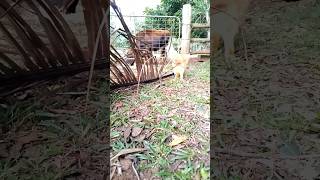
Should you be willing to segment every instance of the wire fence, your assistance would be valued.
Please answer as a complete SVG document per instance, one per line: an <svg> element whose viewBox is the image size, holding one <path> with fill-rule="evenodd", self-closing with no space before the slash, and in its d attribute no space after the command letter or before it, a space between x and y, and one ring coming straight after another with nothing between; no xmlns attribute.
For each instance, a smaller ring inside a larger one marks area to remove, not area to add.
<svg viewBox="0 0 320 180"><path fill-rule="evenodd" d="M209 48L210 50L210 42L208 41L203 41L199 42L195 41L190 44L190 52L204 52L208 51ZM194 38L205 38L209 39L210 34L210 30L209 28L205 28L193 27L191 31L191 37ZM206 16L206 13L198 13L194 15L193 16L193 24L209 24L208 20Z"/></svg>
<svg viewBox="0 0 320 180"><path fill-rule="evenodd" d="M178 52L180 48L181 26L181 22L179 18L174 16L161 16L139 15L126 16L123 16L123 17L130 31L137 39L142 41L139 48L146 48L146 46L151 47L149 50L154 50L156 51L155 55L159 54L160 47L163 45L163 39L170 39L173 46ZM111 36L110 42L116 49L123 58L130 48L130 44L126 38L120 35L119 29L122 29L122 25L116 15L110 14L110 28ZM149 36L150 30L156 30L168 31L170 32L170 36L165 35L161 34L161 36L153 32L153 34Z"/></svg>

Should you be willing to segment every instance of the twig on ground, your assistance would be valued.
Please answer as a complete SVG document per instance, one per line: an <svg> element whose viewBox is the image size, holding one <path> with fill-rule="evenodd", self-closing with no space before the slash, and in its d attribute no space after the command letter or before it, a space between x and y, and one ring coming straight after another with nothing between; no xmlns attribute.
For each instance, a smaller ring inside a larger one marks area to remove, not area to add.
<svg viewBox="0 0 320 180"><path fill-rule="evenodd" d="M87 106L89 101L90 90L93 74L96 58L97 52L99 45L100 39L102 32L104 26L109 14L110 9L108 8L104 15L100 24L99 27L95 42L94 51L93 50L91 65L89 74L89 78L87 86L86 102L85 105L85 111L87 110Z"/></svg>
<svg viewBox="0 0 320 180"><path fill-rule="evenodd" d="M111 170L110 180L112 180L113 177L117 168L118 167L113 167L112 172Z"/></svg>
<svg viewBox="0 0 320 180"><path fill-rule="evenodd" d="M137 180L140 180L139 174L138 173L134 166L134 162L131 163L132 167L132 168L137 178Z"/></svg>
<svg viewBox="0 0 320 180"><path fill-rule="evenodd" d="M61 93L55 93L58 95L84 95L88 92L63 92Z"/></svg>
<svg viewBox="0 0 320 180"><path fill-rule="evenodd" d="M313 158L320 158L320 154L301 155L295 156L290 156L272 155L265 155L250 153L242 152L231 150L224 149L218 148L214 148L213 151L217 153L233 155L234 156L248 157L252 158L269 159L271 158L276 159L284 159L299 160Z"/></svg>
<svg viewBox="0 0 320 180"><path fill-rule="evenodd" d="M120 156L127 154L141 152L146 150L148 149L142 148L134 148L130 149L125 149L121 150L118 154L111 158L110 161L111 161L119 157Z"/></svg>

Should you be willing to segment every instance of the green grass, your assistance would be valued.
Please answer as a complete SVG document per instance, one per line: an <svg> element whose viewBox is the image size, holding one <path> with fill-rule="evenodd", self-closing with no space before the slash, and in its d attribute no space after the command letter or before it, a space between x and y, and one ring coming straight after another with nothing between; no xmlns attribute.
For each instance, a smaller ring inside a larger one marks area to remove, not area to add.
<svg viewBox="0 0 320 180"><path fill-rule="evenodd" d="M77 100L69 98L62 98L52 95L52 97L39 100L39 96L25 101L17 101L14 103L8 103L0 108L1 130L1 136L4 140L1 143L0 149L4 154L7 150L9 154L0 160L0 179L63 179L69 176L71 177L79 174L77 164L71 163L79 151L86 152L91 156L97 153L106 153L107 147L99 142L98 138L105 136L108 108L106 108L106 103L102 105L102 101L95 100L97 103L89 105L90 112L95 108L94 116L81 112L77 112L74 107L83 103L83 99L79 98ZM52 113L50 109L72 110L70 114L62 112ZM58 165L59 158L64 159L61 163L62 167ZM89 171L91 171L82 161L82 166ZM105 163L103 159L100 159L96 162ZM19 143L22 148L19 152ZM105 93L99 95L96 94L97 98ZM72 113L73 109L76 113Z"/></svg>
<svg viewBox="0 0 320 180"><path fill-rule="evenodd" d="M192 74L192 78L195 78L203 82L208 84L209 87L210 79L210 60L207 60L207 61L200 63L196 64L195 66L191 72L188 73L191 74Z"/></svg>
<svg viewBox="0 0 320 180"><path fill-rule="evenodd" d="M209 88L209 61L202 63L192 64L192 69L188 71L184 81L176 80L172 78L163 81L165 85L155 88L155 84L147 84L140 87L139 95L137 97L134 90L130 90L120 91L112 94L112 101L111 108L119 102L123 103L122 107L117 109L113 109L111 113L111 125L112 123L111 133L113 137L111 144L113 151L113 155L124 149L142 147L148 148L146 152L134 154L138 162L138 172L144 172L149 170L156 169L154 174L162 179L194 179L197 175L201 174L202 179L208 179L208 175L209 169L203 164L199 167L199 157L208 156L209 138L196 133L199 125L196 118L181 112L184 111L188 112L193 111L193 107L199 108L208 107L209 97L204 97L204 88ZM124 141L123 135L120 129L130 127L141 127L145 130L157 130L147 139L145 139L141 142L135 141L134 137L130 143ZM193 136L198 136L203 141L199 141L206 149L198 149L188 145L177 149L169 146L169 143L172 139L172 135L183 135L189 138L196 138ZM173 170L173 165L181 163L185 165ZM196 84L199 84L199 80L202 85L201 90L197 90ZM146 108L150 112L146 115L142 115ZM135 112L133 119L129 117L131 112ZM142 121L132 122L135 118L136 120L143 119ZM202 95L197 93L202 91Z"/></svg>

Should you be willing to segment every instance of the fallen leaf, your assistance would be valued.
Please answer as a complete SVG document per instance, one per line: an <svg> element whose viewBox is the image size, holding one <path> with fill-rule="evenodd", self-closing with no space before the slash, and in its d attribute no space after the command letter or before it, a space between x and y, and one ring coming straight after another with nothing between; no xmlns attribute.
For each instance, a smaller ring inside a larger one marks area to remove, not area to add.
<svg viewBox="0 0 320 180"><path fill-rule="evenodd" d="M126 139L127 141L127 139L130 135L132 131L132 128L131 127L127 127L123 133L125 141Z"/></svg>
<svg viewBox="0 0 320 180"><path fill-rule="evenodd" d="M21 136L20 134L19 136L14 138L15 142L13 146L11 147L9 153L10 151L10 158L16 158L20 157L21 153L22 152L20 152L24 145L32 142L35 141L43 140L42 134L40 132L36 131L32 131L31 133L25 132L21 132Z"/></svg>
<svg viewBox="0 0 320 180"><path fill-rule="evenodd" d="M58 157L54 157L52 162L56 167L60 169L61 167L62 169L62 157L60 156L56 156Z"/></svg>
<svg viewBox="0 0 320 180"><path fill-rule="evenodd" d="M146 137L146 139L150 137L155 131L157 129L153 129L149 132L147 132L145 139Z"/></svg>
<svg viewBox="0 0 320 180"><path fill-rule="evenodd" d="M175 146L187 140L187 137L182 135L180 136L176 135L172 135L172 139L173 139L171 143L169 143L169 146Z"/></svg>
<svg viewBox="0 0 320 180"><path fill-rule="evenodd" d="M146 108L145 108L141 110L141 116L146 117L150 114L150 111Z"/></svg>
<svg viewBox="0 0 320 180"><path fill-rule="evenodd" d="M144 139L145 141L146 135L147 134L141 134L135 138L135 141L140 142L142 142Z"/></svg>
<svg viewBox="0 0 320 180"><path fill-rule="evenodd" d="M136 137L142 132L143 128L137 127L133 127L132 130L132 137Z"/></svg>
<svg viewBox="0 0 320 180"><path fill-rule="evenodd" d="M123 107L123 102L119 101L115 103L114 107L116 110L122 107Z"/></svg>
<svg viewBox="0 0 320 180"><path fill-rule="evenodd" d="M121 159L120 160L120 164L122 168L122 170L127 170L131 167L132 161L129 159L123 158Z"/></svg>

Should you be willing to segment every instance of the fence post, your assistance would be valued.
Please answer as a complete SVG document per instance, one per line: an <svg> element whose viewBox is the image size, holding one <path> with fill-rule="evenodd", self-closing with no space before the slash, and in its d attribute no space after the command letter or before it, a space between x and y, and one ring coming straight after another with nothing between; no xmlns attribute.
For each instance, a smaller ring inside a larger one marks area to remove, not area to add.
<svg viewBox="0 0 320 180"><path fill-rule="evenodd" d="M183 4L182 15L182 31L181 48L181 53L184 54L190 54L190 47L191 29L191 18L192 12L191 5L189 4L185 4L184 6Z"/></svg>

